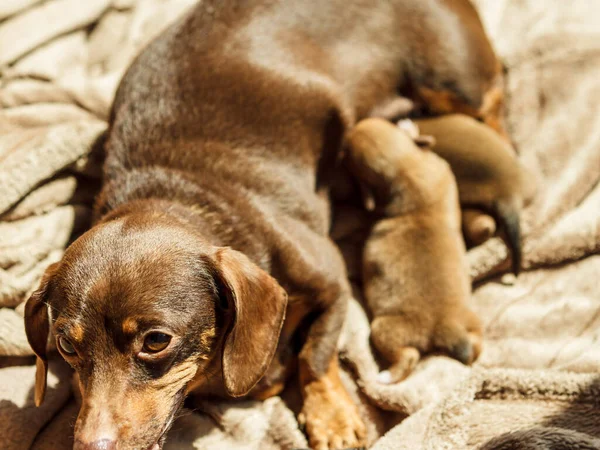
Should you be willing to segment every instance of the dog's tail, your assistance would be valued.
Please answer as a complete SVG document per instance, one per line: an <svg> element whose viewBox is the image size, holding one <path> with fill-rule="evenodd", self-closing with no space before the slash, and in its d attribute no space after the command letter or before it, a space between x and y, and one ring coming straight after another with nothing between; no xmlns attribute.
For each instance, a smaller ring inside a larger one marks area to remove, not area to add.
<svg viewBox="0 0 600 450"><path fill-rule="evenodd" d="M507 246L511 252L512 270L516 277L520 272L522 263L522 246L520 220L521 205L519 200L513 198L496 200L493 205L493 212L503 232L503 236Z"/></svg>

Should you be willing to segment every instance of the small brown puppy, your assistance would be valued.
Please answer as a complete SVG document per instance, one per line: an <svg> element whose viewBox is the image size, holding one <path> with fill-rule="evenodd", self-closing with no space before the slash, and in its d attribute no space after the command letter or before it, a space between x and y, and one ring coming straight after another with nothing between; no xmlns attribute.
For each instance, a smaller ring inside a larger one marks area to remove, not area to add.
<svg viewBox="0 0 600 450"><path fill-rule="evenodd" d="M481 349L481 326L478 318L467 306L471 291L467 268L464 243L461 235L460 212L456 182L448 164L434 153L417 147L406 133L387 121L373 118L361 121L349 135L348 163L351 169L374 195L376 210L383 218L375 223L366 242L363 258L363 282L365 296L372 315L371 336L374 347L392 364L388 372L382 372L381 382L396 382L405 378L414 368L422 353L438 350L445 352L465 364L471 364L478 356Z"/></svg>
<svg viewBox="0 0 600 450"><path fill-rule="evenodd" d="M448 162L457 180L460 203L463 207L481 209L490 214L498 221L505 234L505 238L512 255L512 269L515 275L519 273L521 266L521 252L520 212L524 204L531 199L535 191L535 185L532 178L519 161L509 143L501 137L491 128L467 116L456 114L415 121L421 133L435 137L435 143L432 150ZM477 220L484 220L480 216Z"/></svg>

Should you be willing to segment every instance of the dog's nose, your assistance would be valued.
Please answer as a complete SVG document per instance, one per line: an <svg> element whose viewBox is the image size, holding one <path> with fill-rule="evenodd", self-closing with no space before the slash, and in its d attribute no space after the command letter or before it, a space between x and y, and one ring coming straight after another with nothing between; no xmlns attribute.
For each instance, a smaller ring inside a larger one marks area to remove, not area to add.
<svg viewBox="0 0 600 450"><path fill-rule="evenodd" d="M79 440L76 440L74 444L73 450L115 450L117 449L116 445L116 441L111 440L107 439L103 439L96 441L87 443Z"/></svg>

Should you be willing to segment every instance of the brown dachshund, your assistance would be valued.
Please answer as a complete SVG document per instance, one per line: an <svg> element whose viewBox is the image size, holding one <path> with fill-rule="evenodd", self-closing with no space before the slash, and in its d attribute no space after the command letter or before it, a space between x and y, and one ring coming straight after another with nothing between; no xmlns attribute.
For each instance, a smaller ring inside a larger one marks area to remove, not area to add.
<svg viewBox="0 0 600 450"><path fill-rule="evenodd" d="M126 74L116 94L107 140L104 187L97 203L95 225L66 250L63 260L48 269L39 288L27 303L25 322L29 341L38 357L36 403L43 400L47 365L47 338L52 331L61 355L77 372L83 402L75 427L75 449L157 450L161 445L186 395L264 398L278 393L296 366L304 401L301 415L312 447L319 449L355 446L364 442L364 426L339 379L336 346L351 291L340 252L328 236L330 224L328 189L346 132L359 119L400 92L437 109L441 106L494 120L499 67L476 14L468 0L396 0L377 2L363 0L301 1L269 0L204 0L142 51Z"/></svg>
<svg viewBox="0 0 600 450"><path fill-rule="evenodd" d="M481 348L481 327L479 319L469 308L471 286L467 268L465 245L461 233L461 216L456 181L448 164L433 152L418 148L407 134L386 120L374 118L361 121L348 136L348 160L351 169L373 194L377 218L366 240L363 256L363 270L362 279L366 301L372 316L371 339L376 349L391 365L388 371L382 372L381 382L397 382L409 375L423 353L439 350L466 364L472 363L479 355Z"/></svg>

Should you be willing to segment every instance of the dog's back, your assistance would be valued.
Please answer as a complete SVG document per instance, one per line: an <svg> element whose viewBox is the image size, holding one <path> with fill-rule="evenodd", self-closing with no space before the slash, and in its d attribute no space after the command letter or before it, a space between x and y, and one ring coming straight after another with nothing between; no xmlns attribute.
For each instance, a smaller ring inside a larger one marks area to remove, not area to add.
<svg viewBox="0 0 600 450"><path fill-rule="evenodd" d="M423 83L440 90L445 78L473 79L468 76L460 76L466 67L443 44L448 38L459 45L472 47L464 27L456 26L456 5L469 4L466 0L441 2L408 0L375 3L364 0L322 2L317 0L298 2L282 0L209 1L201 3L148 47L136 60L124 78L116 96L108 141L108 159L105 171L109 184L98 207L101 214L137 194L123 191L122 178L127 171L157 169L184 172L187 182L230 188L233 184L257 192L286 213L312 216L311 210L324 208L305 196L325 181L337 157L344 131L405 82L413 85ZM476 103L481 94L472 87L455 85L457 92ZM293 196L310 202L291 212L287 199ZM324 221L313 217L309 221L314 229L326 229ZM476 79L492 77L482 69ZM439 68L439 74L430 72L427 67ZM137 174L150 179L158 174ZM418 48L427 44L428 50Z"/></svg>

